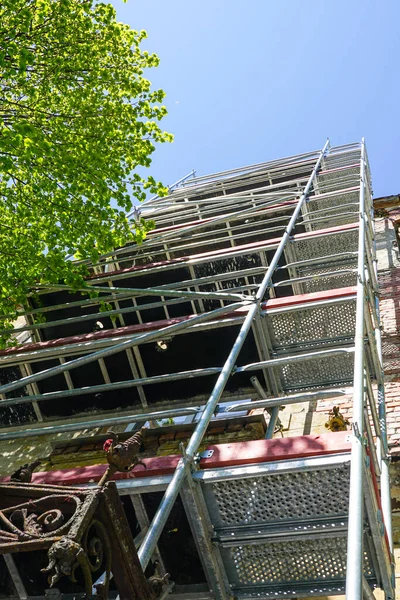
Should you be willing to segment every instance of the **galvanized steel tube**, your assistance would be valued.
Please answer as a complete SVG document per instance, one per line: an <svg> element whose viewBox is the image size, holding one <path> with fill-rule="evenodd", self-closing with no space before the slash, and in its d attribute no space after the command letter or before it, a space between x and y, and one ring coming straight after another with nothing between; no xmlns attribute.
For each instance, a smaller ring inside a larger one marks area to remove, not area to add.
<svg viewBox="0 0 400 600"><path fill-rule="evenodd" d="M192 325L212 319L217 316L254 303L252 302L241 302L228 305L212 311L191 317L185 321L174 324L157 331L143 334L106 349L100 350L57 366L42 371L33 375L21 378L17 381L0 386L0 394L3 394L47 378L52 376L93 362L101 358L105 358L128 348L131 348L140 344L158 340L185 329Z"/></svg>
<svg viewBox="0 0 400 600"><path fill-rule="evenodd" d="M358 248L358 270L356 316L354 370L353 401L353 428L350 479L348 535L347 550L346 593L346 600L363 600L363 587L362 583L363 571L363 491L364 451L363 442L364 420L364 324L365 292L364 288L365 280L365 186L365 152L363 139L361 150L360 185L359 227Z"/></svg>
<svg viewBox="0 0 400 600"><path fill-rule="evenodd" d="M224 365L196 428L191 437L185 452L179 463L146 535L138 554L143 569L145 569L150 559L187 474L189 468L199 447L216 407L234 367L237 358L250 329L254 318L260 309L260 303L266 291L271 283L273 274L284 249L319 168L330 141L327 141L319 156L302 195L299 200L288 225L260 286L255 298L256 301L250 308L230 353Z"/></svg>
<svg viewBox="0 0 400 600"><path fill-rule="evenodd" d="M207 368L171 373L149 377L102 384L80 388L75 388L27 396L6 398L0 401L0 407L29 403L34 401L53 400L66 397L66 398L80 395L91 394L135 387L204 376L218 375L222 369L221 367L207 367ZM320 351L290 355L268 360L241 366L234 369L231 374L256 371L265 368L278 366L291 363L345 354L351 354L355 350L352 348L335 348Z"/></svg>

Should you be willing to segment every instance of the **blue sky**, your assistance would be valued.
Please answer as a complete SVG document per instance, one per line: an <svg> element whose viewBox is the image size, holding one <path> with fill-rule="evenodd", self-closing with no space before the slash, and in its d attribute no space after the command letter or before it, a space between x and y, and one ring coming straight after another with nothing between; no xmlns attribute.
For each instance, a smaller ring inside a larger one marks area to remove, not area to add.
<svg viewBox="0 0 400 600"><path fill-rule="evenodd" d="M358 141L365 135L372 173L375 197L400 193L399 152L400 63L399 56L400 2L395 0L202 0L197 2L176 0L113 0L118 19L149 33L144 47L161 57L160 67L149 71L147 75L156 87L161 87L168 93L165 102L170 114L163 120L163 127L175 135L175 143L160 146L154 155L151 174L169 185L195 168L200 175L322 148L327 136L333 145Z"/></svg>

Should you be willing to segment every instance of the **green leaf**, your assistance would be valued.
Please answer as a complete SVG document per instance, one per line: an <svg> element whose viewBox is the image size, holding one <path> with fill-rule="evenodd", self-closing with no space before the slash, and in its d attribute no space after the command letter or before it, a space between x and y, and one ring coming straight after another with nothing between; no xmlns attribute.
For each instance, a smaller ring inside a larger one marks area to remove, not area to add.
<svg viewBox="0 0 400 600"><path fill-rule="evenodd" d="M19 308L25 305L27 293L38 283L66 283L74 289L84 288L87 269L84 263L66 259L71 254L83 261L97 261L100 256L129 241L141 243L154 224L150 222L135 223L134 232L124 213L137 201L145 199L144 187L160 195L167 193L167 189L153 178L137 173L138 166L151 166L151 156L157 143L172 142L172 136L161 129L160 122L167 112L161 104L166 93L161 90L152 90L150 82L142 73L159 64L158 56L141 50L140 45L147 35L117 21L115 10L111 4L87 0L3 0L0 4L0 76L2 80L0 131L0 327L9 329ZM13 341L2 336L3 347Z"/></svg>

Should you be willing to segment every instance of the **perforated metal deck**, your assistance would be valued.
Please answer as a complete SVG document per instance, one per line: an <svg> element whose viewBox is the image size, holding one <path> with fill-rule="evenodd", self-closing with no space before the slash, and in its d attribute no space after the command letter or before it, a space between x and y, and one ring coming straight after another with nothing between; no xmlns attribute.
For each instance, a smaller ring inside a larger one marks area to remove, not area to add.
<svg viewBox="0 0 400 600"><path fill-rule="evenodd" d="M328 194L319 196L317 195L310 197L305 209L303 209L303 214L304 222L308 224L311 231L315 231L324 228L338 226L338 218L342 224L351 223L357 221L358 197L357 190L349 191L345 191L342 193Z"/></svg>
<svg viewBox="0 0 400 600"><path fill-rule="evenodd" d="M201 480L205 501L214 531L214 542L218 547L234 598L280 599L343 594L346 572L348 508L349 498L350 453L265 463L243 467L198 472L195 477ZM388 585L386 567L389 559L386 542L371 504L371 497L374 493L371 471L366 467L366 484L365 489L366 505L364 526L367 534L364 549L364 575L371 587Z"/></svg>
<svg viewBox="0 0 400 600"><path fill-rule="evenodd" d="M291 307L291 311L279 312L270 311L267 315L267 319L271 333L273 349L278 352L290 348L301 346L305 349L324 343L331 344L350 340L354 336L355 318L355 297L346 298L340 302L330 303L313 303L311 307L306 305L295 307Z"/></svg>
<svg viewBox="0 0 400 600"><path fill-rule="evenodd" d="M358 228L350 226L356 219L356 213L351 212L353 207L339 209L336 204L337 195L334 200L313 200L313 209L324 204L332 205L336 210L346 211L346 217L340 220L343 229L337 228L325 237L317 235L306 238L296 238L287 248L285 254L288 263L295 263L303 261L311 261L308 263L296 265L290 269L290 275L294 279L293 286L294 293L299 294L340 288L356 284L356 253L358 242ZM320 213L309 212L305 221L308 230L315 231L338 223L337 217L334 212L331 217L324 214L324 220L315 221ZM352 198L349 193L340 198L344 202ZM342 255L345 249L346 255ZM327 277L321 277L324 273Z"/></svg>
<svg viewBox="0 0 400 600"><path fill-rule="evenodd" d="M271 310L266 312L265 324L270 342L272 354L278 357L295 352L309 352L321 349L343 349L336 354L318 359L293 362L274 368L279 379L283 390L293 390L324 385L343 385L351 382L353 377L353 356L351 352L347 352L345 348L350 348L354 337L356 307L355 296L338 300L300 305L287 310ZM374 372L372 362L369 358L371 372Z"/></svg>
<svg viewBox="0 0 400 600"><path fill-rule="evenodd" d="M337 230L334 232L307 238L297 238L292 244L291 249L294 248L296 260L308 260L342 253L346 248L346 251L357 251L358 242L358 227L349 229Z"/></svg>
<svg viewBox="0 0 400 600"><path fill-rule="evenodd" d="M317 583L329 582L330 586L336 584L340 590L345 577L346 567L346 555L347 537L344 532L341 536L329 537L324 534L323 536L291 541L278 540L265 543L255 543L251 545L241 545L223 549L222 555L226 564L233 563L235 571L231 580L235 595L244 598L248 597L271 598L298 597L301 593L296 584L303 584L303 594L306 590L306 585L310 586L310 592ZM364 553L364 573L371 583L375 583L368 553Z"/></svg>

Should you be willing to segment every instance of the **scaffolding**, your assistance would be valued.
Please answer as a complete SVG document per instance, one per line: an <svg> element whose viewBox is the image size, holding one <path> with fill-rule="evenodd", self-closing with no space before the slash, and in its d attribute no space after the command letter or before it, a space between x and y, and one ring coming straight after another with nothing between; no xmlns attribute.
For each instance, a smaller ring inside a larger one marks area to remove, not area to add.
<svg viewBox="0 0 400 600"><path fill-rule="evenodd" d="M331 148L328 140L321 150L204 177L183 178L167 198L155 198L143 204L141 215L155 220L157 227L140 246L130 245L103 256L96 264L87 263L91 274L87 282L96 289L100 297L68 296L68 285L38 285L29 310L20 314L27 322L13 330L25 343L0 352L0 367L9 379L0 386L1 406L9 412L10 423L0 429L0 440L10 440L189 416L196 422L191 438L173 467L166 461L164 471L118 482L120 494L130 496L144 532L138 552L143 571L155 555L162 561L157 544L178 495L182 500L207 580L208 590L165 590L171 599L294 598L346 594L346 600L370 600L374 587L383 588L386 600L395 600L384 388L370 169L364 142ZM335 397L352 393L352 432L284 439L276 456L273 436L279 419L280 406ZM253 443L257 456L252 459L249 451L222 459L217 454L198 454L203 438L213 416L262 407L269 411L266 439ZM106 407L101 414L75 416L65 408L65 420L55 419L57 406L90 406L93 397L112 398L118 393L123 400L119 414ZM143 506L143 496L151 490L165 493L151 523ZM17 423L15 415L25 407L31 423Z"/></svg>

